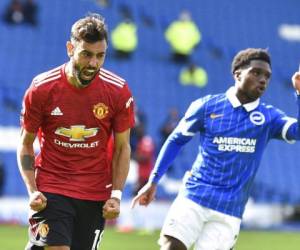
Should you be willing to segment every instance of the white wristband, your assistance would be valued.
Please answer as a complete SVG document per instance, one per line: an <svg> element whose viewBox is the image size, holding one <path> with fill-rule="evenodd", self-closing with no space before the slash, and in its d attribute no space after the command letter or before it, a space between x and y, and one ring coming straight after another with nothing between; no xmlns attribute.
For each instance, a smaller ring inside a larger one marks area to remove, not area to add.
<svg viewBox="0 0 300 250"><path fill-rule="evenodd" d="M112 190L111 194L111 198L116 198L120 200L121 200L122 196L122 191L120 190Z"/></svg>

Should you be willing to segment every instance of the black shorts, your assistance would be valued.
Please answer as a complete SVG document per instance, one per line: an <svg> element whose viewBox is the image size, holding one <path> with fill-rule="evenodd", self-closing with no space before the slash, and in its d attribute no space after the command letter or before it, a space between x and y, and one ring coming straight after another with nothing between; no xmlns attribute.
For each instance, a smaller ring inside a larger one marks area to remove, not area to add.
<svg viewBox="0 0 300 250"><path fill-rule="evenodd" d="M30 240L27 245L26 250L34 250L43 249L43 246L70 246L71 250L96 250L98 245L101 240L105 224L105 220L102 215L102 208L105 202L81 200L68 197L56 194L48 193L43 193L47 198L47 205L45 209L39 212L34 213L29 220L30 225L29 230L29 238Z"/></svg>

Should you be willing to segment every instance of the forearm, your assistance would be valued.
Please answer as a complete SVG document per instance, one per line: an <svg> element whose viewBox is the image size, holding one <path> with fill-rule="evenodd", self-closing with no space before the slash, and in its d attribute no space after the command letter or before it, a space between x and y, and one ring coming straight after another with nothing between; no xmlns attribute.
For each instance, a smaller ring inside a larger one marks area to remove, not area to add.
<svg viewBox="0 0 300 250"><path fill-rule="evenodd" d="M286 136L288 140L300 140L300 68L299 66L299 71L294 73L293 77L292 75L292 80L293 86L295 90L297 95L298 113L297 122L292 124L288 129Z"/></svg>
<svg viewBox="0 0 300 250"><path fill-rule="evenodd" d="M297 97L298 111L297 122L294 122L289 128L287 132L287 139L290 140L300 140L300 97L298 94Z"/></svg>
<svg viewBox="0 0 300 250"><path fill-rule="evenodd" d="M19 170L23 179L29 194L34 193L32 192L37 191L37 188L35 180L34 163L35 156L34 155L33 145L27 145L21 144L18 148L17 154L18 164Z"/></svg>
<svg viewBox="0 0 300 250"><path fill-rule="evenodd" d="M296 126L295 133L295 138L296 140L300 140L300 96L298 93L297 95L297 99L298 109L298 113Z"/></svg>
<svg viewBox="0 0 300 250"><path fill-rule="evenodd" d="M183 145L189 141L190 137L183 136L182 134L175 131L168 137L168 138L161 149L157 158L154 168L151 173L149 178L149 182L156 184L158 183L161 178L166 172L175 159Z"/></svg>
<svg viewBox="0 0 300 250"><path fill-rule="evenodd" d="M166 141L166 142L161 149L157 159L154 167L151 173L149 178L149 182L156 184L157 184L163 175L165 174L169 167L175 159L181 148L181 146L177 144L173 141Z"/></svg>
<svg viewBox="0 0 300 250"><path fill-rule="evenodd" d="M128 174L129 170L131 149L129 144L125 145L120 148L114 151L113 162L112 171L113 169L112 176L112 189L115 190L123 190Z"/></svg>

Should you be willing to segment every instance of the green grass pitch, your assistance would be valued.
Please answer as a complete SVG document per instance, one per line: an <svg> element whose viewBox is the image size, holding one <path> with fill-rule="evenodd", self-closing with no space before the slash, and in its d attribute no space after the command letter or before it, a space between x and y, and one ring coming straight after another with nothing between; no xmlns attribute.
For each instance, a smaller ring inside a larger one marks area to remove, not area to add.
<svg viewBox="0 0 300 250"><path fill-rule="evenodd" d="M240 234L236 248L236 250L300 250L300 232L287 233L279 232L243 231ZM111 228L107 228L105 231L102 243L100 249L103 250L158 250L159 248L156 243L159 233L158 231L153 234L143 235L139 234L139 232L125 233L119 233ZM27 228L18 226L0 225L0 250L19 250L24 249L24 246L27 240Z"/></svg>

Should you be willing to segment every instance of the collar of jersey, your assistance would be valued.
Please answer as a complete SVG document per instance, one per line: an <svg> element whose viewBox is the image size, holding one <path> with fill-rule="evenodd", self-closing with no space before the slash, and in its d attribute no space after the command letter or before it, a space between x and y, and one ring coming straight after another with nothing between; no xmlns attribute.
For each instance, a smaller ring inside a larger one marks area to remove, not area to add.
<svg viewBox="0 0 300 250"><path fill-rule="evenodd" d="M249 112L255 109L256 109L260 102L260 100L259 98L256 100L252 102L242 105L240 101L238 99L235 94L236 92L236 90L234 86L232 86L226 91L226 95L229 101L235 109L236 108L240 106L242 106L247 110L245 111Z"/></svg>

